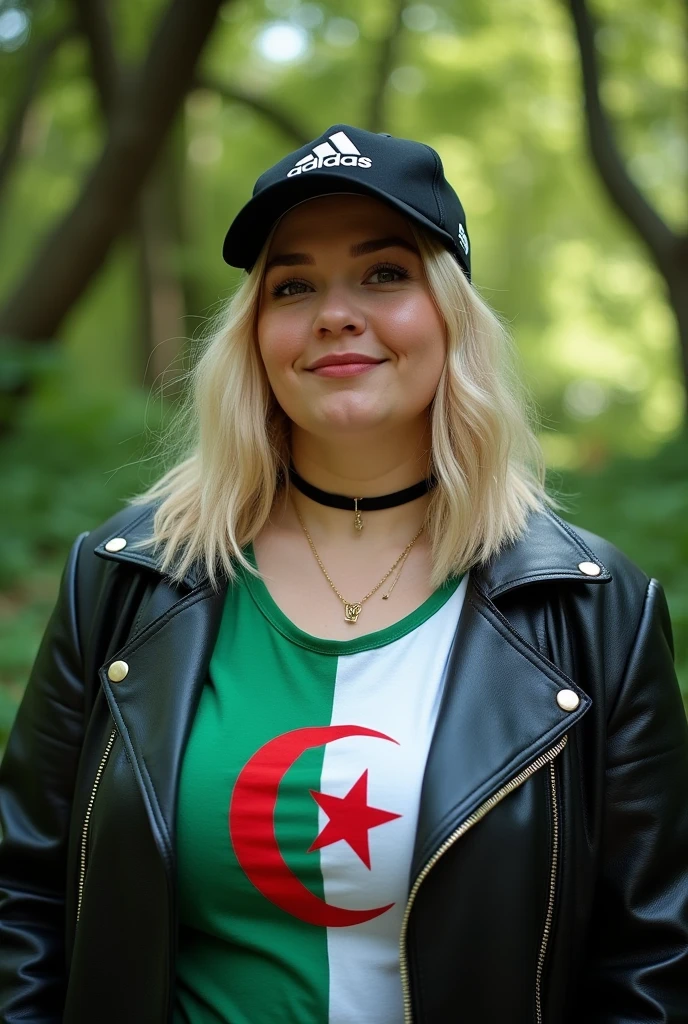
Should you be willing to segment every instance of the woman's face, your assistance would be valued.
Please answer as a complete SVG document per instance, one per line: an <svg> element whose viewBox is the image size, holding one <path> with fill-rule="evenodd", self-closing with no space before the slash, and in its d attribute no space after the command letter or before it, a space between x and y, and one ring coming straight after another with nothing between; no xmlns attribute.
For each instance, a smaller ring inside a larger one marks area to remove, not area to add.
<svg viewBox="0 0 688 1024"><path fill-rule="evenodd" d="M298 205L282 218L271 241L262 289L257 325L258 343L270 384L279 404L293 422L308 432L330 437L343 432L372 432L396 427L423 416L435 393L445 360L445 326L430 292L413 235L404 217L381 201L369 196L343 194L321 196ZM354 352L380 361L361 372L344 376L313 370L313 364L323 356Z"/></svg>

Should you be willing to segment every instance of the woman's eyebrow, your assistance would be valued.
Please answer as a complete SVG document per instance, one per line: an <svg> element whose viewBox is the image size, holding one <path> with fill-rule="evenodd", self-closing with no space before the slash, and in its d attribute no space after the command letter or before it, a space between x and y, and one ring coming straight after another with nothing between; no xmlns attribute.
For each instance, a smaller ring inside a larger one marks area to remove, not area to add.
<svg viewBox="0 0 688 1024"><path fill-rule="evenodd" d="M349 255L353 258L385 248L395 246L400 246L420 256L417 246L400 236L388 236L383 238L367 240L350 246ZM315 260L311 254L305 253L283 253L275 256L266 264L265 273L276 266L291 266L303 264L314 264Z"/></svg>

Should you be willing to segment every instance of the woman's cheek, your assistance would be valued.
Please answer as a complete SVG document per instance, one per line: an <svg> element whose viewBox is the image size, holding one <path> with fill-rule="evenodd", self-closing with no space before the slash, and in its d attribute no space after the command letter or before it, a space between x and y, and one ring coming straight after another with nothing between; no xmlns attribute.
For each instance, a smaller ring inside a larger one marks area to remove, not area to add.
<svg viewBox="0 0 688 1024"><path fill-rule="evenodd" d="M266 367L275 372L287 372L303 352L303 345L300 332L291 331L288 324L282 320L280 325L265 323L259 327L259 336L261 340L260 348Z"/></svg>
<svg viewBox="0 0 688 1024"><path fill-rule="evenodd" d="M388 337L398 347L408 351L426 345L428 331L434 332L436 324L436 317L434 306L426 301L425 296L409 295L405 301L400 301L384 310L377 310L376 315L370 317L369 322L381 339ZM423 329L419 331L419 325L423 325Z"/></svg>
<svg viewBox="0 0 688 1024"><path fill-rule="evenodd" d="M301 347L295 351L282 337L267 349L264 357L265 369L269 384L276 401L289 418L295 422L301 422L303 414L303 405L304 401L302 372L305 376L305 370L294 365L302 351Z"/></svg>

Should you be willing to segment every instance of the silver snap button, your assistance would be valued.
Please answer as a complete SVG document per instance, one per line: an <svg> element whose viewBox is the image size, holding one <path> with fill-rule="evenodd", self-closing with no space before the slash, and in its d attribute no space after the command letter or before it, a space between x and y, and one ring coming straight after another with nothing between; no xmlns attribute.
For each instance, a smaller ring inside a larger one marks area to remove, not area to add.
<svg viewBox="0 0 688 1024"><path fill-rule="evenodd" d="M580 703L580 699L576 693L569 689L563 689L558 691L556 697L558 705L564 710L568 711L572 711L576 709Z"/></svg>
<svg viewBox="0 0 688 1024"><path fill-rule="evenodd" d="M129 669L128 664L124 661L119 660L112 663L108 670L108 678L114 682L120 682L127 676Z"/></svg>
<svg viewBox="0 0 688 1024"><path fill-rule="evenodd" d="M119 537L112 539L105 544L105 550L112 552L116 552L121 550L126 546L127 542L125 538Z"/></svg>
<svg viewBox="0 0 688 1024"><path fill-rule="evenodd" d="M592 562L582 562L578 564L579 570L585 574L591 576L596 576L600 574L602 570L601 570L600 566Z"/></svg>

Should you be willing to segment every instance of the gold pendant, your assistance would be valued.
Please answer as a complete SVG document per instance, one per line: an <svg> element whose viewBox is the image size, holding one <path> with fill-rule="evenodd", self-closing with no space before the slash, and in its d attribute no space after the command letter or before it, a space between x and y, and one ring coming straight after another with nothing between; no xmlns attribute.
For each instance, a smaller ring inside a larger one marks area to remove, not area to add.
<svg viewBox="0 0 688 1024"><path fill-rule="evenodd" d="M361 604L351 604L345 603L345 621L355 623L361 611Z"/></svg>
<svg viewBox="0 0 688 1024"><path fill-rule="evenodd" d="M355 505L355 509L354 526L357 531L361 531L363 527L363 523L361 513L358 509L357 504L359 498L354 498Z"/></svg>

